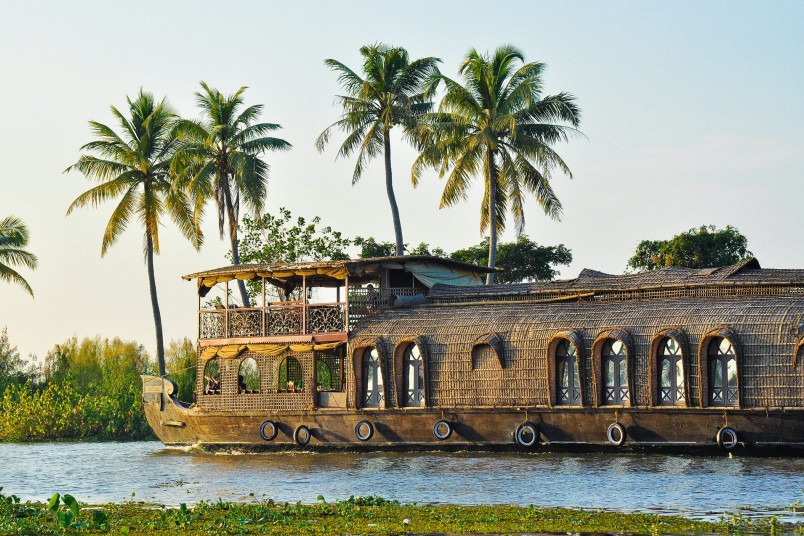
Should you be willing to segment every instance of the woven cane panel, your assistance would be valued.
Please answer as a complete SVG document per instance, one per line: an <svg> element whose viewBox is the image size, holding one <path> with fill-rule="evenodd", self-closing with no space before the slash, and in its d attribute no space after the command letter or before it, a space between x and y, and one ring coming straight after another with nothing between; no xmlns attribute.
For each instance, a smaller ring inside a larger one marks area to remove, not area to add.
<svg viewBox="0 0 804 536"><path fill-rule="evenodd" d="M313 361L313 353L294 353L288 351L279 356L268 356L252 352L245 352L234 358L225 359L217 358L220 367L221 379L221 395L204 395L203 373L204 361L198 360L198 367L197 406L206 410L244 411L255 410L303 410L311 407L313 403L312 379ZM278 392L278 373L281 362L288 356L296 358L301 365L304 380L302 391L294 393ZM260 375L260 393L238 393L238 373L241 362L247 357L255 358Z"/></svg>
<svg viewBox="0 0 804 536"><path fill-rule="evenodd" d="M689 347L683 358L690 406L696 407L707 396L698 391L698 344L708 332L720 326L728 326L735 332L739 342L738 361L742 407L804 407L804 364L793 367L792 361L804 313L804 298L762 296L749 298L686 299L655 301L623 301L556 303L516 303L414 308L401 314L395 312L375 315L360 322L355 331L355 337L387 337L393 345L412 334L425 335L429 343L428 380L431 406L470 406L474 405L539 406L547 404L547 344L552 335L565 330L578 330L583 337L584 345L579 355L579 362L584 371L583 388L585 402L593 400L593 381L600 373L592 370L590 350L595 337L606 329L617 328L629 333L634 344L628 363L632 390L632 405L644 407L652 404L648 368L651 339L664 328L673 327L687 332ZM503 335L503 368L499 370L472 370L471 344L480 334L497 331ZM386 374L386 385L390 386L394 374Z"/></svg>

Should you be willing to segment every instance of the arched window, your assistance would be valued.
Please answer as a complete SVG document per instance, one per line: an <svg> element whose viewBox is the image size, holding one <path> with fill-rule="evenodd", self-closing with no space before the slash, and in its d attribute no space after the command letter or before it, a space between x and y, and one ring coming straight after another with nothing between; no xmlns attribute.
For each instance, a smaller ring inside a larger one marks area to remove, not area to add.
<svg viewBox="0 0 804 536"><path fill-rule="evenodd" d="M603 397L602 401L604 405L620 405L628 403L630 399L630 394L628 385L627 356L627 350L625 344L620 339L607 339L603 345L601 356L601 360L603 392Z"/></svg>
<svg viewBox="0 0 804 536"><path fill-rule="evenodd" d="M723 337L713 337L708 346L707 354L708 358L709 402L711 406L722 406L731 407L738 406L739 400L736 353L732 344L729 340Z"/></svg>
<svg viewBox="0 0 804 536"><path fill-rule="evenodd" d="M425 405L425 386L424 363L419 347L415 344L410 344L405 348L402 361L404 393L403 406L408 407L421 407Z"/></svg>
<svg viewBox="0 0 804 536"><path fill-rule="evenodd" d="M362 403L363 407L374 408L381 407L384 401L383 377L382 372L381 363L378 350L373 347L365 349L363 353L363 399Z"/></svg>
<svg viewBox="0 0 804 536"><path fill-rule="evenodd" d="M211 395L217 395L221 394L221 373L218 358L212 358L205 364L204 371L204 394Z"/></svg>
<svg viewBox="0 0 804 536"><path fill-rule="evenodd" d="M680 344L673 338L669 337L665 337L659 344L657 359L658 359L659 401L659 405L683 405L686 401L685 391L683 355Z"/></svg>
<svg viewBox="0 0 804 536"><path fill-rule="evenodd" d="M556 399L558 405L578 406L582 404L580 379L577 348L573 343L568 340L564 339L558 345L555 356L556 362L556 384L557 394Z"/></svg>
<svg viewBox="0 0 804 536"><path fill-rule="evenodd" d="M303 387L303 381L302 368L300 362L292 356L289 356L280 363L278 378L278 391L292 392L301 391Z"/></svg>
<svg viewBox="0 0 804 536"><path fill-rule="evenodd" d="M260 375L257 363L255 359L249 356L241 361L238 372L238 392L242 394L256 394L260 392Z"/></svg>

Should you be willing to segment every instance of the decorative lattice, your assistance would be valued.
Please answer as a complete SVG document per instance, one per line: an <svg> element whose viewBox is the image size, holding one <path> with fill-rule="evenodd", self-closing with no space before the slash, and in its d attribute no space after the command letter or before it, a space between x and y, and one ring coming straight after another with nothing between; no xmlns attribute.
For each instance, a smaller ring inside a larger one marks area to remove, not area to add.
<svg viewBox="0 0 804 536"><path fill-rule="evenodd" d="M208 311L206 312L201 312L199 317L200 325L200 338L204 339L215 338L221 338L225 337L224 324L224 311Z"/></svg>
<svg viewBox="0 0 804 536"><path fill-rule="evenodd" d="M298 334L302 333L302 310L298 307L272 307L268 309L266 320L266 330L268 335L287 334Z"/></svg>
<svg viewBox="0 0 804 536"><path fill-rule="evenodd" d="M309 333L333 332L344 331L344 311L341 306L337 305L331 306L322 306L310 307L308 310L308 323L307 328Z"/></svg>
<svg viewBox="0 0 804 536"><path fill-rule="evenodd" d="M228 337L240 337L261 336L262 312L258 309L236 309L230 311L228 316L229 320L229 326Z"/></svg>

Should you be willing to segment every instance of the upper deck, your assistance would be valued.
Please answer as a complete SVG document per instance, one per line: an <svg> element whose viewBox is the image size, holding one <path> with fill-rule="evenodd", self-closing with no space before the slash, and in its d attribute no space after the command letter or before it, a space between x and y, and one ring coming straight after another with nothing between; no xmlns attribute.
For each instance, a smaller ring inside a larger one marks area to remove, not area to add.
<svg viewBox="0 0 804 536"><path fill-rule="evenodd" d="M185 275L184 279L197 281L198 297L198 338L200 346L280 341L287 342L332 342L346 339L351 328L359 319L376 312L418 301L427 296L432 286L439 283L462 286L479 286L489 269L438 257L415 255L410 256L270 265L236 265ZM233 299L231 288L237 280L248 281L253 294L258 294L255 307L244 307ZM210 292L214 289L221 293L216 300L209 300Z"/></svg>

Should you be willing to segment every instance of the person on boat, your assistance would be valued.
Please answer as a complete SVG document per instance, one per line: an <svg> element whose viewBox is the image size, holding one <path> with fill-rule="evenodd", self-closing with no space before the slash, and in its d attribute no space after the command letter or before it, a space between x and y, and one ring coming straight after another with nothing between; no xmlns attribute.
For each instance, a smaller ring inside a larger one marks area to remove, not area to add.
<svg viewBox="0 0 804 536"><path fill-rule="evenodd" d="M207 384L205 388L205 394L216 394L220 393L220 372L216 372L209 376L205 376L206 381L207 379Z"/></svg>
<svg viewBox="0 0 804 536"><path fill-rule="evenodd" d="M367 284L367 295L366 300L367 308L368 312L372 312L376 311L379 307L379 296L372 284Z"/></svg>

